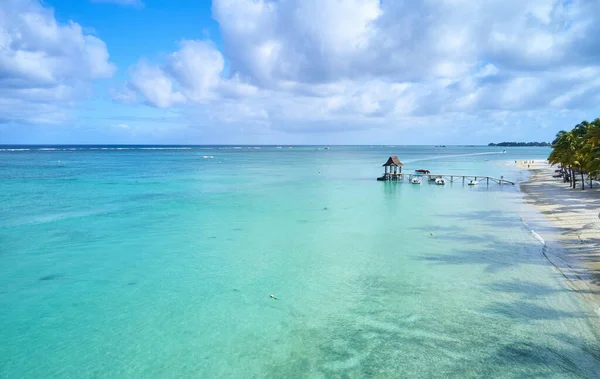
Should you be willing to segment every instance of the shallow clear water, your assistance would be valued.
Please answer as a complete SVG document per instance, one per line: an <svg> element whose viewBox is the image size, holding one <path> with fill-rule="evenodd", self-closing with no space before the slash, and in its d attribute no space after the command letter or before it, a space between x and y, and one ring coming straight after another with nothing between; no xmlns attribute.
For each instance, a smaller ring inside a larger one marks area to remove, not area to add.
<svg viewBox="0 0 600 379"><path fill-rule="evenodd" d="M0 377L205 377L315 377L595 377L600 370L599 320L592 308L577 295L544 256L545 249L521 220L525 209L517 186L484 185L471 188L460 182L445 186L375 182L388 155L397 155L406 163L405 172L424 167L433 172L503 176L510 180L524 180L526 175L513 167L516 159L546 158L549 149L503 148L471 147L331 147L330 151L311 147L194 147L190 149L134 149L61 147L47 150L0 146L0 318Z"/></svg>

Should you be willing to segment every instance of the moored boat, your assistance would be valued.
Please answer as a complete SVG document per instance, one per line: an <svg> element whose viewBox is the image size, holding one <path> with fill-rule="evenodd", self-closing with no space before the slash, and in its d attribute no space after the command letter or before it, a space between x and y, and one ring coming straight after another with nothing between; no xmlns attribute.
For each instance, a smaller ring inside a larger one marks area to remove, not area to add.
<svg viewBox="0 0 600 379"><path fill-rule="evenodd" d="M444 185L446 184L446 180L445 179L441 177L437 177L435 180L435 184L438 185Z"/></svg>

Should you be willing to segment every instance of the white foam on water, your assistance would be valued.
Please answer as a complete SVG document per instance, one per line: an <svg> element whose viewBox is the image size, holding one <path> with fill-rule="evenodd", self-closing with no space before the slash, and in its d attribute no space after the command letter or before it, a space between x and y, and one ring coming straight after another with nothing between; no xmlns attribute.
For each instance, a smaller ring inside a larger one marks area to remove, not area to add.
<svg viewBox="0 0 600 379"><path fill-rule="evenodd" d="M428 157L409 160L404 161L404 163L409 163L423 161L435 160L451 158L458 157L477 156L482 155L487 155L504 154L501 152L482 152L480 153L460 154L441 156Z"/></svg>
<svg viewBox="0 0 600 379"><path fill-rule="evenodd" d="M546 243L544 239L538 234L533 230L530 230L531 234L544 246L546 246Z"/></svg>
<svg viewBox="0 0 600 379"><path fill-rule="evenodd" d="M520 218L520 220L522 224L525 228L529 230L529 231L535 239L539 241L543 246L546 246L546 244L545 240L528 225L523 219L524 218Z"/></svg>
<svg viewBox="0 0 600 379"><path fill-rule="evenodd" d="M191 148L189 147L147 147L145 148L140 148L138 149L145 150L191 150Z"/></svg>
<svg viewBox="0 0 600 379"><path fill-rule="evenodd" d="M28 151L32 149L12 149L8 148L10 149L0 149L0 151Z"/></svg>

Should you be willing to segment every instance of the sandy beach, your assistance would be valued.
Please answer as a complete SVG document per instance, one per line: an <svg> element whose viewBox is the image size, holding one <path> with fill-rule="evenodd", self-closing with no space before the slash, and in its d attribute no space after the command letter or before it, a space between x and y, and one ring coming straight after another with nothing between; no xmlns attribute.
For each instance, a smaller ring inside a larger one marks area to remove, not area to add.
<svg viewBox="0 0 600 379"><path fill-rule="evenodd" d="M590 189L588 182L582 191L579 181L576 189L569 188L569 183L563 183L561 178L553 178L556 167L552 167L545 161L526 162L520 161L516 164L522 168L531 170L529 181L521 184L521 189L524 193L526 201L536 206L551 223L556 230L559 244L562 248L560 254L549 258L570 281L574 289L594 303L596 311L600 313L600 183L594 182L594 187Z"/></svg>

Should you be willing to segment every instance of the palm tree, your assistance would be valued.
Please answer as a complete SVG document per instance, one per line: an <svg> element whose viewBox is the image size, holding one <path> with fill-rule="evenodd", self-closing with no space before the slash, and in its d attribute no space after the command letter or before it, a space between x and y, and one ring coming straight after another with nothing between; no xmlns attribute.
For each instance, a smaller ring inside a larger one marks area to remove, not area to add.
<svg viewBox="0 0 600 379"><path fill-rule="evenodd" d="M586 173L590 183L590 188L593 184L593 180L598 178L600 174L600 118L591 122L583 121L575 126L571 131L561 131L557 134L555 139L552 144L553 149L548 159L551 164L561 164L563 168L564 181L571 181L571 187L576 188L575 169L581 174L582 190L585 189L584 176Z"/></svg>
<svg viewBox="0 0 600 379"><path fill-rule="evenodd" d="M552 144L553 149L548 159L552 165L559 164L565 169L567 174L564 180L570 180L573 188L575 184L573 168L575 153L575 139L572 132L563 131L558 132Z"/></svg>
<svg viewBox="0 0 600 379"><path fill-rule="evenodd" d="M593 179L597 178L600 173L600 119L595 119L590 125L587 132L588 139L587 140L587 144L589 149L590 159L589 158L588 176L590 180L590 188L593 183Z"/></svg>

